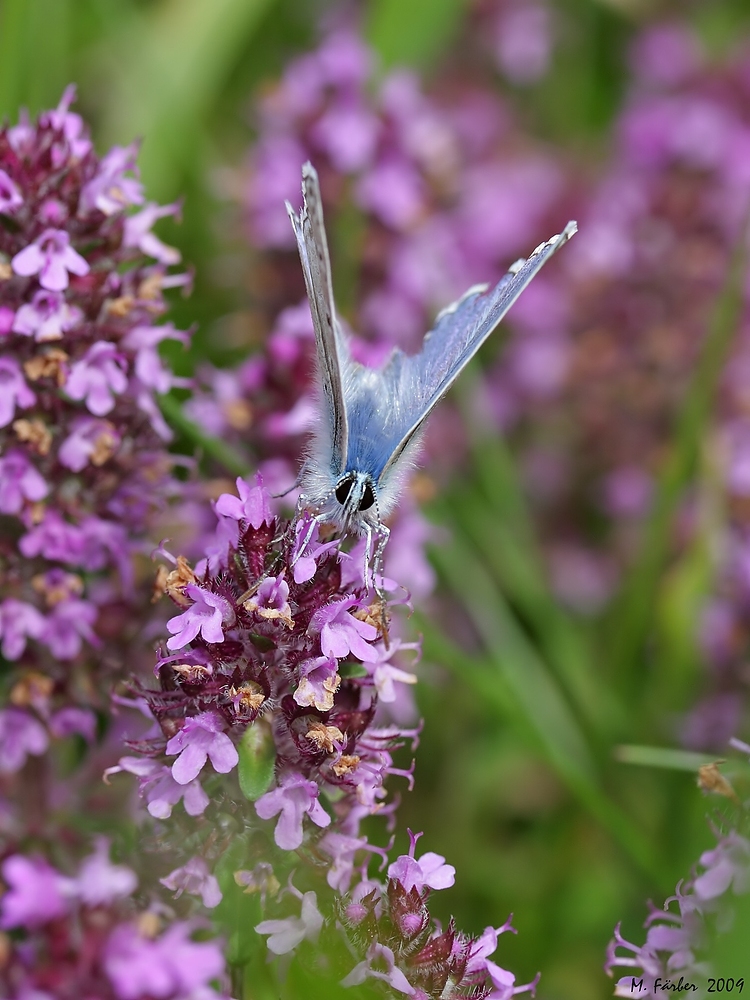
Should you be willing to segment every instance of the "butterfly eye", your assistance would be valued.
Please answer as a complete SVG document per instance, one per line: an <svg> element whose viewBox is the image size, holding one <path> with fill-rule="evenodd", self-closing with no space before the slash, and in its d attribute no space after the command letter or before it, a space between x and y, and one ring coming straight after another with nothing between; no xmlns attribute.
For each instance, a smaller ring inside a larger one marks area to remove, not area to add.
<svg viewBox="0 0 750 1000"><path fill-rule="evenodd" d="M359 510L362 511L366 510L373 506L375 499L374 493L371 486L368 482L365 486L362 497L359 504Z"/></svg>
<svg viewBox="0 0 750 1000"><path fill-rule="evenodd" d="M335 493L336 498L341 505L345 505L351 491L353 484L353 479L348 479L341 482L336 488Z"/></svg>

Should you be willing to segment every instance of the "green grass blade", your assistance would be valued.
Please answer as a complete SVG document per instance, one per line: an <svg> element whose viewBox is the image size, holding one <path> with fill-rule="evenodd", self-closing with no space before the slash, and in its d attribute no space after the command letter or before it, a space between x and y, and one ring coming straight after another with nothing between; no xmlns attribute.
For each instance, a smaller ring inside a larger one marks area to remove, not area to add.
<svg viewBox="0 0 750 1000"><path fill-rule="evenodd" d="M637 745L623 745L614 746L613 754L615 759L621 763L656 768L687 771L697 773L700 767L716 762L716 758L709 755L679 749Z"/></svg>
<svg viewBox="0 0 750 1000"><path fill-rule="evenodd" d="M105 129L108 142L128 142L139 135L145 139L139 162L149 195L158 198L176 197L183 173L200 170L204 151L203 140L205 120L218 99L222 89L248 43L261 17L274 0L164 0L149 6L143 16L130 18L102 56L110 71L117 69L116 87L110 98Z"/></svg>
<svg viewBox="0 0 750 1000"><path fill-rule="evenodd" d="M572 711L550 671L513 616L486 569L467 547L455 540L450 544L434 551L435 560L447 586L461 602L483 642L493 670L499 675L503 685L512 696L524 729L532 733L538 747L572 792L639 866L652 877L658 878L658 870L651 847L624 812L606 796L600 787L596 763ZM500 708L507 705L507 695L493 701L492 684L477 683L476 671L462 677L477 688L477 694Z"/></svg>

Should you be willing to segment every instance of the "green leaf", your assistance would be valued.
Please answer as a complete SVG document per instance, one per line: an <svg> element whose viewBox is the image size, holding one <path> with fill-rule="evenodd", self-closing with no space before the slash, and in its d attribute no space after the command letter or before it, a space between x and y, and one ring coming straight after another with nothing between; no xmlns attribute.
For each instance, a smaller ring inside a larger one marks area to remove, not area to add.
<svg viewBox="0 0 750 1000"><path fill-rule="evenodd" d="M697 773L700 767L716 762L716 758L709 755L672 748L667 748L639 745L627 745L623 744L614 747L613 752L614 758L622 763L657 768L687 771Z"/></svg>
<svg viewBox="0 0 750 1000"><path fill-rule="evenodd" d="M455 36L464 12L466 0L376 0L371 5L366 31L367 39L380 56L383 65L386 69L402 64L425 68L430 66Z"/></svg>
<svg viewBox="0 0 750 1000"><path fill-rule="evenodd" d="M261 721L257 721L245 731L239 746L239 781L242 792L248 800L255 801L267 791L273 781L276 750L273 738L269 727Z"/></svg>

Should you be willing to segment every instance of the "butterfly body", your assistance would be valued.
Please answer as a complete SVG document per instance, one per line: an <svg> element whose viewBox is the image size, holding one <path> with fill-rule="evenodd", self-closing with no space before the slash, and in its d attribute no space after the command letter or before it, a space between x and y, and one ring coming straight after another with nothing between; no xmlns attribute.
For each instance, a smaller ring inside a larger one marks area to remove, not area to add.
<svg viewBox="0 0 750 1000"><path fill-rule="evenodd" d="M541 266L576 230L576 223L569 223L560 235L539 246L527 260L519 260L490 292L486 286L476 286L438 316L433 330L426 335L421 352L411 357L396 347L380 369L365 367L352 359L346 336L336 320L328 252L317 173L309 162L302 168L303 207L299 214L287 203L299 250L315 330L320 412L300 478L302 506L313 510L316 522L333 524L340 532L367 535L368 561L373 552L373 538L377 535L376 557L381 554L389 533L383 522L398 502L404 479L414 463L427 417Z"/></svg>

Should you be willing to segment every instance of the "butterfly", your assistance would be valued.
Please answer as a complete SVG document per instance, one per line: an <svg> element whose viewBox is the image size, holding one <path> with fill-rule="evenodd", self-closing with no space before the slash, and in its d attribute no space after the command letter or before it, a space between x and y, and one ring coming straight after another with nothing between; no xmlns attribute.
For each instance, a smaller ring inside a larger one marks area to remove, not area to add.
<svg viewBox="0 0 750 1000"><path fill-rule="evenodd" d="M286 205L297 241L314 327L320 395L320 413L300 475L300 508L314 511L307 536L299 550L311 539L315 524L332 524L340 532L366 536L366 568L373 559L377 573L390 532L384 520L397 504L406 476L415 461L422 433L429 415L540 268L578 230L575 221L569 222L562 232L536 248L527 260L519 259L490 292L487 285L475 286L439 314L419 353L410 357L396 347L379 370L361 365L352 359L348 339L337 320L333 294L331 272L318 175L309 161L302 168L303 207L298 215L287 200Z"/></svg>

